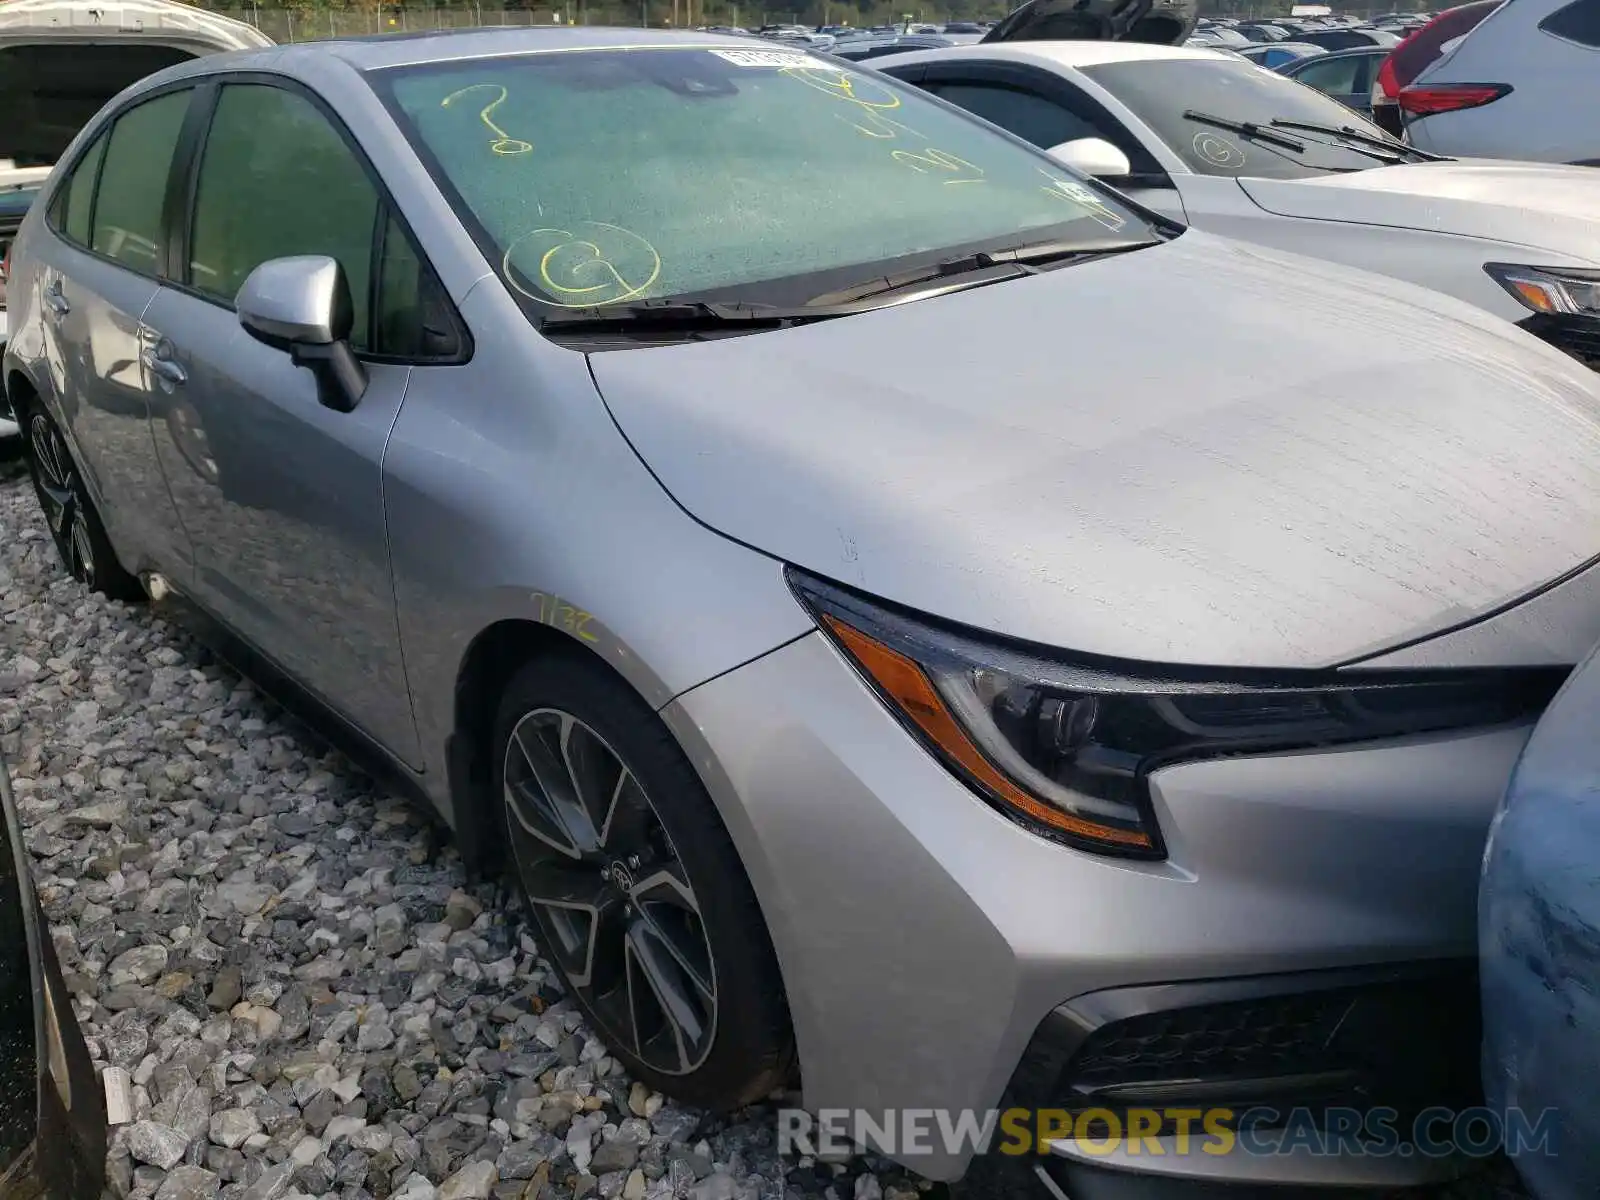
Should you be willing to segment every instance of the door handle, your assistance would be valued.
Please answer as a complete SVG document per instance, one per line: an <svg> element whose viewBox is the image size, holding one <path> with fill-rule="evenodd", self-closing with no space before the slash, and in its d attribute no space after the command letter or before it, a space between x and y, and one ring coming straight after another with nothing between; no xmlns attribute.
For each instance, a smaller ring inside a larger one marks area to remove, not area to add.
<svg viewBox="0 0 1600 1200"><path fill-rule="evenodd" d="M67 315L71 311L71 306L61 291L61 284L58 278L44 291L44 300L46 305L54 315L59 317Z"/></svg>
<svg viewBox="0 0 1600 1200"><path fill-rule="evenodd" d="M140 350L140 360L143 366L158 377L172 384L182 384L186 382L187 374L181 364L169 358L159 356L155 349L145 348Z"/></svg>

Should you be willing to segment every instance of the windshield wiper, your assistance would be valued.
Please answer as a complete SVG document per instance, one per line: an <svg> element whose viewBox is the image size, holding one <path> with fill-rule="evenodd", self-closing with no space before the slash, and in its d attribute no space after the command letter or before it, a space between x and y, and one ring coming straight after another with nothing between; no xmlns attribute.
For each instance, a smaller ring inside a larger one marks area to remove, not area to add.
<svg viewBox="0 0 1600 1200"><path fill-rule="evenodd" d="M943 260L930 266L882 276L813 298L801 305L781 306L758 303L660 299L561 310L543 315L538 328L562 334L620 332L643 329L682 332L770 329L788 327L871 311L882 306L872 299L950 277L988 272L990 277L963 281L969 287L1037 273L1044 268L1160 244L1152 240L1100 243L1053 241L979 252Z"/></svg>
<svg viewBox="0 0 1600 1200"><path fill-rule="evenodd" d="M644 328L677 331L714 330L731 328L780 328L849 314L853 310L822 306L784 308L772 305L672 300L646 300L565 310L545 315L539 322L539 329L571 333L606 332Z"/></svg>
<svg viewBox="0 0 1600 1200"><path fill-rule="evenodd" d="M1335 126L1287 120L1275 119L1269 123L1274 127L1321 134L1342 139L1352 144L1350 148L1390 162L1415 161L1450 161L1448 156L1433 154L1391 139L1368 134L1349 126Z"/></svg>
<svg viewBox="0 0 1600 1200"><path fill-rule="evenodd" d="M1270 127L1247 121L1237 121L1190 109L1181 113L1184 119L1226 130L1267 144L1282 147L1302 154L1308 148L1304 142L1272 131Z"/></svg>
<svg viewBox="0 0 1600 1200"><path fill-rule="evenodd" d="M809 303L819 305L843 305L958 276L989 273L988 278L967 280L966 286L975 286L1038 273L1043 269L1160 244L1158 240L1141 239L1132 241L1085 243L1081 240L1040 242L952 257L927 266L882 276L815 297Z"/></svg>

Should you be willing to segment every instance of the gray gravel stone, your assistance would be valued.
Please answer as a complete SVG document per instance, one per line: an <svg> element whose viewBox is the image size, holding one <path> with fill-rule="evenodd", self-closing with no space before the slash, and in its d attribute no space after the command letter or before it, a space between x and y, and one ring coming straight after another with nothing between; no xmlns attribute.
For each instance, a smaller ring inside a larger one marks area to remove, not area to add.
<svg viewBox="0 0 1600 1200"><path fill-rule="evenodd" d="M218 1174L200 1167L189 1165L179 1165L170 1172L157 1191L155 1200L210 1200L217 1195L220 1184Z"/></svg>
<svg viewBox="0 0 1600 1200"><path fill-rule="evenodd" d="M262 1131L262 1123L255 1113L246 1109L233 1109L217 1113L210 1119L209 1132L210 1140L221 1147L236 1149L252 1136Z"/></svg>
<svg viewBox="0 0 1600 1200"><path fill-rule="evenodd" d="M190 1143L190 1138L176 1129L153 1121L140 1121L128 1128L127 1144L134 1160L166 1170L171 1168L181 1160Z"/></svg>

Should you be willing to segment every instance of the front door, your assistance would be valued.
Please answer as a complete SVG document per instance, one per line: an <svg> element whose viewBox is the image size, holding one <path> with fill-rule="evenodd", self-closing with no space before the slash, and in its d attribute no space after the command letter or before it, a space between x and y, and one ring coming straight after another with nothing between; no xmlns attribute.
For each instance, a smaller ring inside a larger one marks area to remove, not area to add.
<svg viewBox="0 0 1600 1200"><path fill-rule="evenodd" d="M416 767L421 758L400 649L384 519L381 473L385 444L404 397L410 366L374 358L382 334L372 314L386 230L394 225L366 166L330 118L304 92L267 82L236 82L222 85L197 162L185 262L145 311L145 353L156 376L153 432L176 505L196 549L195 598L263 654L401 759ZM352 413L322 407L313 374L244 332L233 309L234 296L252 270L265 260L300 254L327 255L339 261L349 282L357 316L351 344L366 359L370 385Z"/></svg>

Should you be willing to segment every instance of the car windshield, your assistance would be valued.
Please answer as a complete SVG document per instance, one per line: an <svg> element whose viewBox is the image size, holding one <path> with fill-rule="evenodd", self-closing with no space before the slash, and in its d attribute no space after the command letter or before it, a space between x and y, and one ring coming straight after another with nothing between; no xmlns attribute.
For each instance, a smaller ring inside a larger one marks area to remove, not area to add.
<svg viewBox="0 0 1600 1200"><path fill-rule="evenodd" d="M1344 105L1314 89L1247 62L1210 59L1129 61L1086 67L1082 70L1144 121L1197 174L1235 177L1302 178L1379 166L1380 160L1324 135L1297 129L1272 129L1270 142L1183 115L1193 112L1235 123L1249 123L1269 128L1274 120L1355 129L1365 136L1389 140L1383 130ZM1301 151L1284 144L1285 140L1304 146Z"/></svg>
<svg viewBox="0 0 1600 1200"><path fill-rule="evenodd" d="M792 304L880 275L884 262L942 256L943 252L1052 239L1093 245L1159 239L1142 215L1038 153L905 85L797 51L728 45L555 52L397 68L374 74L373 82L467 224L523 299L536 309L576 308L668 297Z"/></svg>

